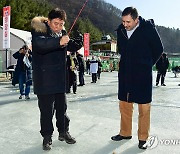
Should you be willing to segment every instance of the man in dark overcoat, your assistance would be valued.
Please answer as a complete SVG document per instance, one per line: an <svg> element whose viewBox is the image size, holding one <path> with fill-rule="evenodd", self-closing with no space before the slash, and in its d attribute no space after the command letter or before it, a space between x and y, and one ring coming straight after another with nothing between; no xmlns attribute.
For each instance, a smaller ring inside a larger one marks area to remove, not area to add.
<svg viewBox="0 0 180 154"><path fill-rule="evenodd" d="M167 57L167 54L165 53L163 53L160 58L157 62L156 65L157 73L156 82L156 86L158 86L160 78L161 78L161 86L166 86L164 82L165 80L166 73L169 66L169 61Z"/></svg>
<svg viewBox="0 0 180 154"><path fill-rule="evenodd" d="M66 58L67 50L74 52L78 50L82 47L82 38L70 39L65 30L64 31L64 26L66 19L66 15L65 11L58 8L49 11L48 18L42 17L35 17L32 21L32 40L33 62L33 70L34 92L38 98L38 103L40 111L40 120L41 128L40 132L43 137L43 150L50 150L52 142L52 136L54 129L52 120L54 112L56 117L56 124L59 134L59 141L65 141L69 144L73 144L77 141L69 134L69 119L66 113L67 106L65 93L66 91Z"/></svg>
<svg viewBox="0 0 180 154"><path fill-rule="evenodd" d="M84 60L83 55L78 52L77 53L77 59L79 67L78 65L79 69L78 70L79 74L78 72L79 76L79 85L77 86L84 86L85 84L84 78L85 64Z"/></svg>
<svg viewBox="0 0 180 154"><path fill-rule="evenodd" d="M137 103L139 108L138 131L138 135L139 143L138 147L141 149L146 149L147 147L145 143L148 138L149 134L150 124L150 104L152 100L152 67L156 62L159 58L163 51L163 46L160 38L153 22L153 20L149 20L147 21L138 15L136 8L130 7L126 7L122 13L122 24L118 27L117 32L117 43L119 52L121 56L119 72L118 76L119 82L118 94L118 98L120 101L119 106L121 117L120 131L118 135L110 137L115 141L119 141L123 139L132 139L132 121L133 107L133 103Z"/></svg>

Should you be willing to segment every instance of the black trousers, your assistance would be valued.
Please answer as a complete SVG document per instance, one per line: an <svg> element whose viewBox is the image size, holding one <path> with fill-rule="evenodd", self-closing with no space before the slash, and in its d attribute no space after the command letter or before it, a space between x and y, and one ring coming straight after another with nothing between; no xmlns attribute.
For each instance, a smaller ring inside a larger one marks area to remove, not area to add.
<svg viewBox="0 0 180 154"><path fill-rule="evenodd" d="M96 83L97 79L97 73L92 73L92 82Z"/></svg>
<svg viewBox="0 0 180 154"><path fill-rule="evenodd" d="M157 74L156 80L156 84L159 84L160 77L161 79L161 85L164 84L165 77L166 75L166 71L158 71Z"/></svg>
<svg viewBox="0 0 180 154"><path fill-rule="evenodd" d="M85 84L84 79L84 72L83 71L79 71L79 83L80 85L84 85Z"/></svg>
<svg viewBox="0 0 180 154"><path fill-rule="evenodd" d="M67 92L70 92L71 87L73 87L73 92L75 93L77 89L77 76L75 72L73 71L69 71L68 79L69 81L67 88Z"/></svg>
<svg viewBox="0 0 180 154"><path fill-rule="evenodd" d="M53 123L53 121L52 121L54 113L55 113L56 119L56 126L58 130L59 133L68 131L69 129L69 122L70 120L66 114L67 106L65 93L59 93L57 94L41 95L37 95L38 99L38 103L40 111L40 122L41 128L40 132L43 137L48 135L52 135L54 130Z"/></svg>

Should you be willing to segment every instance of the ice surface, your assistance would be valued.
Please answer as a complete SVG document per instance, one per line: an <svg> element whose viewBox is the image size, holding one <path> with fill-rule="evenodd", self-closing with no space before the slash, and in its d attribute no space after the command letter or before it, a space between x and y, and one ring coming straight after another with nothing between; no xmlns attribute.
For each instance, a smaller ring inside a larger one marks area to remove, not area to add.
<svg viewBox="0 0 180 154"><path fill-rule="evenodd" d="M70 134L77 139L77 143L73 145L69 145L64 142L57 141L58 133L56 127L53 136L53 143L52 150L47 154L128 154L145 153L150 154L172 154L179 153L180 149L180 85L180 77L174 78L174 74L170 72L167 73L167 76L165 81L166 87L155 86L155 77L153 80L153 100L151 110L151 125L150 136L154 136L158 137L159 143L155 148L151 149L150 148L144 151L138 149L137 144L138 144L137 131L138 113L136 104L134 105L133 128L133 140L116 142L111 141L110 137L119 133L120 118L118 105L117 92L117 72L106 72L102 74L101 79L95 84L91 82L91 75L85 75L85 79L86 85L82 87L78 87L76 95L71 93L67 95L68 105L67 113L70 118ZM33 92L31 94L31 99L28 101L18 99L19 95L18 86L12 87L10 82L0 82L0 153L5 154L38 154L47 153L42 150L42 138L39 132L40 127L39 122L39 110L37 104L37 99ZM168 140L177 140L177 145L168 144ZM160 144L160 141L164 141L166 138L166 144ZM156 72L153 73L154 77L156 76Z"/></svg>

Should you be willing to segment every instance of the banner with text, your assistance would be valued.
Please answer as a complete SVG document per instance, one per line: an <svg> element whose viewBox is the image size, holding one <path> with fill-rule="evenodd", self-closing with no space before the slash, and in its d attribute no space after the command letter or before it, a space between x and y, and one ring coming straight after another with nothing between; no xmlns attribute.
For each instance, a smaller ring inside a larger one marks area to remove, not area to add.
<svg viewBox="0 0 180 154"><path fill-rule="evenodd" d="M84 55L85 57L89 56L89 43L90 37L89 33L84 33Z"/></svg>
<svg viewBox="0 0 180 154"><path fill-rule="evenodd" d="M3 49L7 49L10 48L10 21L11 7L9 6L5 6L7 7L3 7Z"/></svg>

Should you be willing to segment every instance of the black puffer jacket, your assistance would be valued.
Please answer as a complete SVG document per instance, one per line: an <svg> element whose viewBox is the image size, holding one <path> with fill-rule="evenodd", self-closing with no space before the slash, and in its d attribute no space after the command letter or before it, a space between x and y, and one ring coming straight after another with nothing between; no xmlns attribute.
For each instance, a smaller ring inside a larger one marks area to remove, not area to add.
<svg viewBox="0 0 180 154"><path fill-rule="evenodd" d="M47 18L41 17L35 17L32 21L32 42L33 64L33 73L34 93L37 94L48 94L61 93L65 93L66 89L66 58L67 50L70 51L75 51L79 50L82 46L82 40L81 42L78 38L78 41L74 40L70 40L67 47L61 47L60 45L60 41L61 37L57 37L53 35L47 23ZM66 33L63 29L62 34L66 36Z"/></svg>
<svg viewBox="0 0 180 154"><path fill-rule="evenodd" d="M119 73L119 87L118 96L119 100L131 102L134 102L142 104L146 103L150 103L152 100L152 67L156 62L159 58L163 51L163 46L160 38L152 21L147 21L140 17L139 16L140 23L139 27L135 30L130 39L128 39L126 31L123 25L121 24L117 30L117 43L119 52L121 55Z"/></svg>

